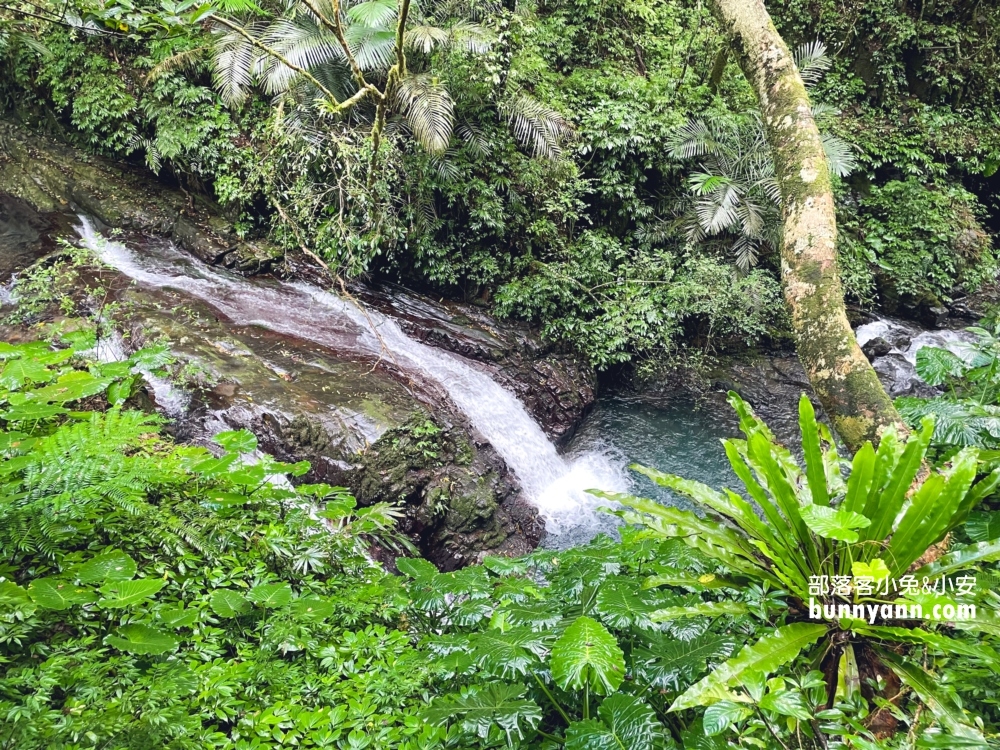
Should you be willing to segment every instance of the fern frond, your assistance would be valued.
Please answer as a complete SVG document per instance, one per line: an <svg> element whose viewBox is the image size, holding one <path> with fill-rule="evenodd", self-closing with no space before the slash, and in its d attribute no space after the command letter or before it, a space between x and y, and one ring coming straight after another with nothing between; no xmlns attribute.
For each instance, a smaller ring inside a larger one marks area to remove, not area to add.
<svg viewBox="0 0 1000 750"><path fill-rule="evenodd" d="M407 76L401 80L395 91L395 103L417 139L428 152L435 154L443 153L447 147L451 137L454 115L454 105L445 87L435 78L427 74Z"/></svg>
<svg viewBox="0 0 1000 750"><path fill-rule="evenodd" d="M827 46L818 40L800 45L793 54L794 61L806 86L811 86L819 81L832 65L832 59L826 55Z"/></svg>
<svg viewBox="0 0 1000 750"><path fill-rule="evenodd" d="M193 69L204 60L205 56L212 48L208 46L201 46L192 49L177 53L163 60L153 67L146 76L145 80L148 85L161 78L172 73Z"/></svg>
<svg viewBox="0 0 1000 750"><path fill-rule="evenodd" d="M571 130L569 123L555 110L522 92L511 100L500 105L500 111L512 128L516 139L524 146L531 149L533 156L547 158L557 158L561 152L560 139Z"/></svg>

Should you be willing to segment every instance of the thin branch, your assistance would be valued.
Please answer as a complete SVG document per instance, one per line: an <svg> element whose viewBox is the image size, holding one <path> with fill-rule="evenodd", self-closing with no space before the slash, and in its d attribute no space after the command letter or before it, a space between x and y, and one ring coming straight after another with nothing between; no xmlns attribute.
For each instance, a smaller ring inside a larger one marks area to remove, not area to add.
<svg viewBox="0 0 1000 750"><path fill-rule="evenodd" d="M322 24L332 31L339 43L351 68L356 81L361 89L367 89L371 86L367 81L348 44L342 23L339 0L333 0L333 17L332 21L321 11L313 0L302 0L303 4L319 19Z"/></svg>
<svg viewBox="0 0 1000 750"><path fill-rule="evenodd" d="M213 20L234 31L262 51L278 60L287 67L303 76L321 91L339 108L340 103L334 94L309 72L301 67L290 62L285 56L261 42L247 32L243 27L220 16L213 16Z"/></svg>

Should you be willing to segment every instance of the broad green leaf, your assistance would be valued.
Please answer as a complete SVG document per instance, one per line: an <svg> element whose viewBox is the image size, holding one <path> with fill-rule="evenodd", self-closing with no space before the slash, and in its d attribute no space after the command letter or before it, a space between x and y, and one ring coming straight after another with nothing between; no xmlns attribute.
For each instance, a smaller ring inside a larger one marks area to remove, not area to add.
<svg viewBox="0 0 1000 750"><path fill-rule="evenodd" d="M708 706L705 711L703 718L704 733L708 736L714 736L725 732L734 723L742 721L751 715L752 711L744 705L731 701L723 700Z"/></svg>
<svg viewBox="0 0 1000 750"><path fill-rule="evenodd" d="M916 356L916 370L921 379L929 385L935 386L944 384L950 378L961 376L966 367L965 362L951 351L942 348L926 346L918 350Z"/></svg>
<svg viewBox="0 0 1000 750"><path fill-rule="evenodd" d="M53 383L33 392L33 398L46 401L61 403L82 399L103 392L112 383L112 378L97 378L88 372L78 370L74 370L61 376Z"/></svg>
<svg viewBox="0 0 1000 750"><path fill-rule="evenodd" d="M932 580L983 563L1000 560L1000 539L993 540L955 548L934 562L920 567L914 574L920 582L926 577Z"/></svg>
<svg viewBox="0 0 1000 750"><path fill-rule="evenodd" d="M507 622L516 626L527 626L536 631L552 628L562 620L563 616L561 611L550 606L548 601L534 605L509 606L501 610Z"/></svg>
<svg viewBox="0 0 1000 750"><path fill-rule="evenodd" d="M245 428L240 430L220 432L212 439L228 451L240 454L250 453L257 449L258 443L256 436Z"/></svg>
<svg viewBox="0 0 1000 750"><path fill-rule="evenodd" d="M98 598L91 589L75 585L71 582L52 578L40 578L31 582L28 592L34 602L43 608L55 610L64 610L74 605L92 603Z"/></svg>
<svg viewBox="0 0 1000 750"><path fill-rule="evenodd" d="M965 532L973 542L985 542L1000 539L1000 511L975 511L969 515L965 525Z"/></svg>
<svg viewBox="0 0 1000 750"><path fill-rule="evenodd" d="M803 695L799 692L794 690L783 690L776 692L771 692L765 695L760 699L759 704L762 709L775 712L782 715L792 717L801 721L807 721L812 718L812 714Z"/></svg>
<svg viewBox="0 0 1000 750"><path fill-rule="evenodd" d="M397 569L403 574L415 579L419 579L430 578L439 574L437 569L432 563L420 558L398 557L395 562Z"/></svg>
<svg viewBox="0 0 1000 750"><path fill-rule="evenodd" d="M0 386L12 390L16 390L26 383L33 383L48 382L54 373L35 359L27 358L8 360L0 373Z"/></svg>
<svg viewBox="0 0 1000 750"><path fill-rule="evenodd" d="M105 642L121 650L144 655L158 655L175 650L179 643L178 639L171 635L158 629L142 624L131 624L120 627L115 634L106 636Z"/></svg>
<svg viewBox="0 0 1000 750"><path fill-rule="evenodd" d="M580 616L570 625L552 648L550 663L552 678L564 690L578 690L588 683L596 694L607 695L617 690L624 678L624 655L615 638L598 622L587 616Z"/></svg>
<svg viewBox="0 0 1000 750"><path fill-rule="evenodd" d="M947 531L951 518L958 509L975 478L977 466L977 449L965 448L952 459L952 467L946 475L932 474L912 496L910 503L892 536L886 558L892 561L892 571L899 576L932 545L941 539Z"/></svg>
<svg viewBox="0 0 1000 750"><path fill-rule="evenodd" d="M940 687L940 680L917 665L906 661L900 656L880 648L879 653L885 663L894 671L901 681L911 687L921 700L949 732L961 738L983 740L979 730L972 726L971 721L964 713L952 696ZM984 739L982 745L983 750L989 747Z"/></svg>
<svg viewBox="0 0 1000 750"><path fill-rule="evenodd" d="M853 627L853 631L861 635L865 635L891 642L926 645L934 652L944 654L956 653L973 657L986 663L996 665L1000 664L1000 656L987 645L973 642L959 638L953 638L938 632L924 630L920 628L907 628L869 625Z"/></svg>
<svg viewBox="0 0 1000 750"><path fill-rule="evenodd" d="M292 590L288 583L276 583L272 584L259 584L250 589L246 596L248 600L262 607L269 608L278 608L288 605L292 600Z"/></svg>
<svg viewBox="0 0 1000 750"><path fill-rule="evenodd" d="M643 582L642 589L656 588L662 586L678 586L697 590L726 588L737 589L741 588L736 582L714 573L708 573L699 575L668 574L648 576Z"/></svg>
<svg viewBox="0 0 1000 750"><path fill-rule="evenodd" d="M28 593L24 588L10 581L0 581L0 612L12 612L21 613L21 616L27 616L31 614L35 611L36 607L35 603L29 598Z"/></svg>
<svg viewBox="0 0 1000 750"><path fill-rule="evenodd" d="M571 723L566 733L565 750L653 750L661 733L661 726L652 708L638 698L622 694L616 694L604 699L598 711L599 721L593 720Z"/></svg>
<svg viewBox="0 0 1000 750"><path fill-rule="evenodd" d="M133 606L153 596L165 586L164 579L139 579L135 580L117 581L110 582L101 587L100 592L105 596L97 604L103 608L121 608Z"/></svg>
<svg viewBox="0 0 1000 750"><path fill-rule="evenodd" d="M853 543L858 541L859 536L855 529L864 528L870 525L871 520L859 513L840 508L836 509L819 505L808 505L801 508L802 519L811 531L820 537Z"/></svg>
<svg viewBox="0 0 1000 750"><path fill-rule="evenodd" d="M67 414L67 410L59 406L38 402L28 402L22 405L11 408L7 412L0 414L0 417L9 422L18 422L33 421L42 419L46 419L57 416Z"/></svg>
<svg viewBox="0 0 1000 750"><path fill-rule="evenodd" d="M921 422L921 429L910 436L897 460L894 453L898 445L894 432L887 432L880 443L876 458L876 476L863 513L872 523L860 537L866 540L883 540L888 536L915 477L921 466L933 433L933 420L926 418Z"/></svg>
<svg viewBox="0 0 1000 750"><path fill-rule="evenodd" d="M851 570L853 577L859 577L870 578L875 582L879 582L890 576L890 571L882 559L877 558L868 563L857 561L853 562Z"/></svg>
<svg viewBox="0 0 1000 750"><path fill-rule="evenodd" d="M803 393L800 398L799 405L799 420L806 470L807 480L813 503L820 506L829 506L830 502L819 432L814 409L808 397Z"/></svg>
<svg viewBox="0 0 1000 750"><path fill-rule="evenodd" d="M252 609L251 605L243 595L235 590L225 589L220 589L213 592L210 601L210 606L213 611L221 617L228 618L234 618L247 613Z"/></svg>
<svg viewBox="0 0 1000 750"><path fill-rule="evenodd" d="M469 644L475 661L487 674L506 679L515 679L526 674L531 670L540 668L540 657L547 651L547 647L551 642L548 635L523 627L515 627L503 632L492 630L470 637Z"/></svg>
<svg viewBox="0 0 1000 750"><path fill-rule="evenodd" d="M291 603L291 611L298 616L319 620L324 619L332 615L335 610L334 604L331 601L314 596L309 596L300 598Z"/></svg>
<svg viewBox="0 0 1000 750"><path fill-rule="evenodd" d="M622 630L630 628L647 629L652 627L650 616L655 607L645 602L642 598L622 584L616 585L607 582L598 592L596 600L596 610L603 620L609 627Z"/></svg>
<svg viewBox="0 0 1000 750"><path fill-rule="evenodd" d="M825 635L828 629L825 624L795 623L778 628L751 645L744 647L737 656L721 665L675 700L669 710L673 712L701 705L710 705L729 696L728 687L738 681L743 674L753 671L768 674L797 657L801 651Z"/></svg>
<svg viewBox="0 0 1000 750"><path fill-rule="evenodd" d="M868 496L870 492L875 470L876 458L875 450L870 442L866 442L857 452L854 457L850 476L848 480L846 497L840 507L846 511L862 513Z"/></svg>
<svg viewBox="0 0 1000 750"><path fill-rule="evenodd" d="M157 614L159 621L168 627L176 628L189 627L197 622L199 614L198 610L194 609L186 609L182 607L160 610Z"/></svg>
<svg viewBox="0 0 1000 750"><path fill-rule="evenodd" d="M523 740L525 728L535 728L541 720L543 713L534 701L525 698L526 688L522 686L492 683L482 687L464 691L460 694L453 694L434 701L423 713L426 720L433 725L442 725L457 719L464 731L484 739L489 736L491 728L497 727L507 736L510 746L514 737Z"/></svg>
<svg viewBox="0 0 1000 750"><path fill-rule="evenodd" d="M738 643L729 635L719 635L709 632L686 642L663 634L651 639L648 647L636 646L632 652L633 663L646 682L661 690L677 691L679 686L688 685L704 673L709 662L716 663L728 658L736 651Z"/></svg>
<svg viewBox="0 0 1000 750"><path fill-rule="evenodd" d="M707 602L697 605L660 608L653 612L650 618L653 622L658 623L679 619L697 617L717 617L721 615L739 615L746 614L748 610L745 604L738 602L720 601L722 602Z"/></svg>
<svg viewBox="0 0 1000 750"><path fill-rule="evenodd" d="M101 554L82 564L76 568L75 575L83 583L102 583L106 581L120 581L132 579L138 570L135 561L124 552L117 550L113 550Z"/></svg>

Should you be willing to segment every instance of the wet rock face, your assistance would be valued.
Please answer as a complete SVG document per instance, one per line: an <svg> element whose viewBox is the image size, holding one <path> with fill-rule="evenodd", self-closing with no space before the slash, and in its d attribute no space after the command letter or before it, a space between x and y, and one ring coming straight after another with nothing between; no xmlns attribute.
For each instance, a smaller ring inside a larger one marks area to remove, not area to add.
<svg viewBox="0 0 1000 750"><path fill-rule="evenodd" d="M536 509L524 500L506 473L504 463L489 444L473 435L471 441L466 430L449 425L440 426L430 419L417 416L404 425L389 431L365 451L354 481L360 502L367 503L380 501L401 504L408 510L402 528L419 541L422 554L443 570L453 570L480 559L487 549L493 554L519 555L527 553L537 545L545 529Z"/></svg>
<svg viewBox="0 0 1000 750"><path fill-rule="evenodd" d="M177 387L163 381L146 384L147 395L160 411L173 418L169 430L180 440L212 447L212 436L221 430L247 428L256 433L261 449L289 463L306 459L312 466L306 480L348 487L363 505L385 501L402 507L401 529L414 540L425 557L447 571L469 564L485 554L524 554L536 546L545 528L532 505L523 500L503 460L469 425L451 413L442 393L416 392L384 367L344 359L322 347L262 329L229 325L208 308L169 290L132 290L119 297L125 314L124 349L131 350L166 341L178 362L172 367Z"/></svg>
<svg viewBox="0 0 1000 750"><path fill-rule="evenodd" d="M244 242L231 233L229 222L220 217L218 208L203 198L167 188L155 182L149 174L100 158L86 155L46 137L30 133L11 123L0 121L0 190L33 208L38 214L50 215L84 213L95 218L106 226L169 237L204 261L255 272L269 271L283 256L268 244Z"/></svg>
<svg viewBox="0 0 1000 750"><path fill-rule="evenodd" d="M359 288L352 291L367 304L394 318L408 335L426 344L447 350L481 363L491 376L518 397L549 437L562 446L570 439L583 418L595 402L597 382L594 370L577 356L541 341L526 325L513 322L500 322L473 305L433 299L398 287L383 286L374 288Z"/></svg>

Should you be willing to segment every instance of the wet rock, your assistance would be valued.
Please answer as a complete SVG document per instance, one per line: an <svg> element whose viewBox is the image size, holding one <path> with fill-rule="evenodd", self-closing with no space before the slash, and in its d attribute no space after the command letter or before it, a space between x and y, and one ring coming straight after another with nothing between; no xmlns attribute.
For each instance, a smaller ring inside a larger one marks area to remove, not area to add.
<svg viewBox="0 0 1000 750"><path fill-rule="evenodd" d="M882 337L877 336L868 341L862 346L862 350L866 357L871 361L879 357L887 355L894 347Z"/></svg>
<svg viewBox="0 0 1000 750"><path fill-rule="evenodd" d="M352 292L366 303L393 317L408 335L422 342L480 362L492 377L517 396L550 438L560 444L567 443L596 400L597 382L593 369L579 357L542 340L526 324L497 320L473 305L430 298L399 287L386 285L372 288L353 288Z"/></svg>
<svg viewBox="0 0 1000 750"><path fill-rule="evenodd" d="M178 362L172 368L188 398L168 429L179 439L211 447L211 437L221 430L247 428L256 433L261 449L285 461L309 460L312 468L306 479L348 487L363 505L386 501L403 507L401 530L410 535L425 557L447 571L473 562L485 554L523 554L536 547L544 528L534 507L524 500L504 462L438 392L416 391L385 367L348 359L320 346L258 328L235 326L220 319L212 309L170 290L128 290L121 297L128 350L167 341ZM164 400L177 398L167 389L157 393L147 386L150 398L164 411Z"/></svg>
<svg viewBox="0 0 1000 750"><path fill-rule="evenodd" d="M229 223L221 218L219 209L203 197L170 189L158 183L147 173L104 159L87 155L49 138L31 133L12 123L0 121L0 190L32 207L38 214L49 215L85 213L108 227L131 230L169 237L206 262L217 263L231 255L241 257L247 252L245 244L231 233Z"/></svg>

